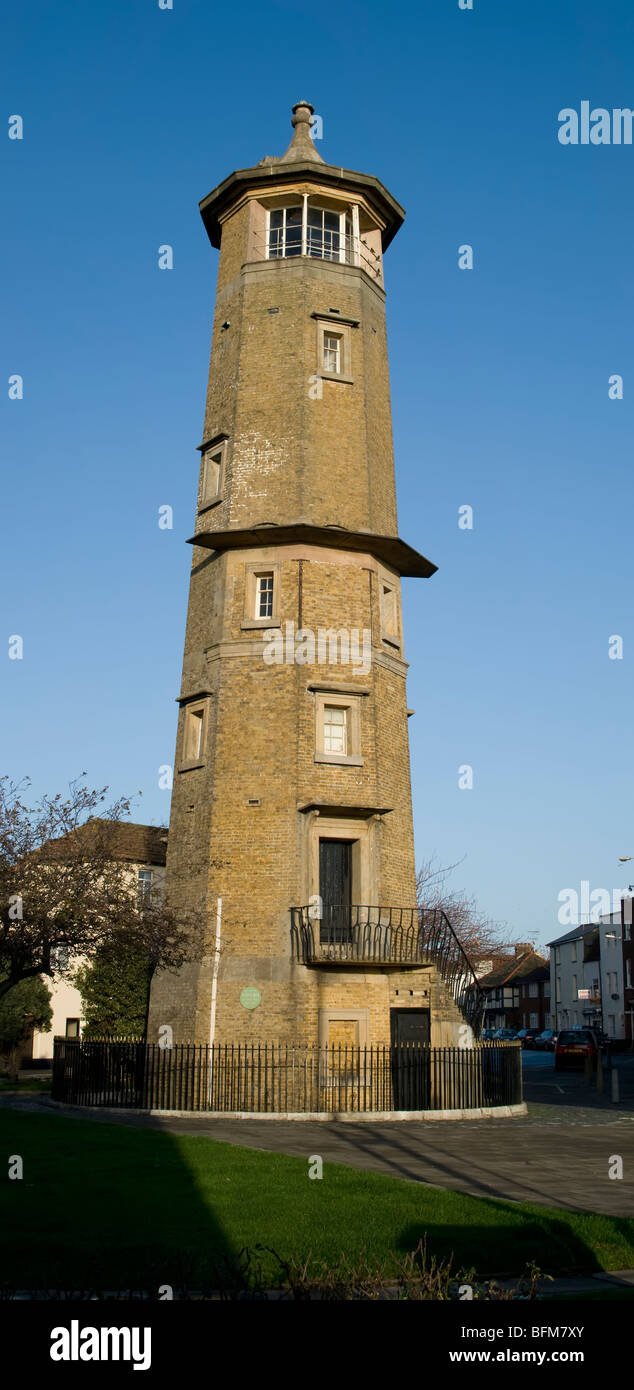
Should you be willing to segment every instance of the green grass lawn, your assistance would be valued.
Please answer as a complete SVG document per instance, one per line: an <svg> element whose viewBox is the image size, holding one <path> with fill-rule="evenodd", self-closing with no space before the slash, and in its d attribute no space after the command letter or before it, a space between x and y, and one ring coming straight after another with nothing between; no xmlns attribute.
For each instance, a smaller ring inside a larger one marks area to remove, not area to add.
<svg viewBox="0 0 634 1390"><path fill-rule="evenodd" d="M6 1077L0 1076L0 1094L4 1093L13 1094L24 1092L34 1092L41 1093L50 1092L51 1088L51 1083L50 1079L35 1078L22 1078L17 1082L11 1081Z"/></svg>
<svg viewBox="0 0 634 1390"><path fill-rule="evenodd" d="M85 1120L29 1114L7 1109L0 1111L0 1213L1 1283L11 1288L151 1288L163 1282L192 1289L212 1287L219 1271L245 1247L270 1246L284 1259L294 1256L309 1259L313 1268L365 1253L389 1268L391 1252L411 1252L425 1235L429 1255L454 1258L454 1271L475 1270L477 1278L521 1274L532 1259L544 1273L583 1273L634 1266L634 1221L471 1197L333 1164L324 1164L322 1181L308 1178L308 1159L261 1152L208 1140ZM18 1154L24 1162L23 1180L9 1180L7 1157ZM263 1254L266 1278L274 1279L275 1260Z"/></svg>

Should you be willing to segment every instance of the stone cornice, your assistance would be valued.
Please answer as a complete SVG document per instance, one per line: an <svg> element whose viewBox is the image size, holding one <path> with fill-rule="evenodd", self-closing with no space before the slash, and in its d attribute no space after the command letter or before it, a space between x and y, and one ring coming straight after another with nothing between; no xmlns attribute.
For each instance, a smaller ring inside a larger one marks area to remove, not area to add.
<svg viewBox="0 0 634 1390"><path fill-rule="evenodd" d="M299 179L344 190L354 196L355 192L362 191L368 203L382 223L382 246L385 250L402 224L405 216L404 209L375 176L322 163L300 160L285 164L277 161L233 172L211 191L198 205L211 245L219 249L221 234L221 216L247 188L265 190L271 184L296 185Z"/></svg>
<svg viewBox="0 0 634 1390"><path fill-rule="evenodd" d="M201 531L188 540L188 544L214 551L300 543L369 554L391 566L399 574L410 577L431 577L438 567L397 536L379 535L364 531L350 531L337 526L318 526L299 521L282 525L266 524L251 528L236 528L214 531Z"/></svg>

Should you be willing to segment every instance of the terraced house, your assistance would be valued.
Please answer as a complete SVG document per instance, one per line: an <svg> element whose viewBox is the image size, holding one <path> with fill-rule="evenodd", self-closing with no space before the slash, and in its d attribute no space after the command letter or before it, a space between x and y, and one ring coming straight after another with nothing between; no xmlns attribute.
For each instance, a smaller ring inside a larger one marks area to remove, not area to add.
<svg viewBox="0 0 634 1390"><path fill-rule="evenodd" d="M168 1024L175 1042L386 1044L417 1040L445 1046L463 1040L465 1019L478 1021L478 984L443 914L417 913L408 736L407 667L401 605L401 576L429 579L436 566L398 536L385 318L384 256L404 218L403 208L377 178L324 162L311 136L312 105L302 100L292 110L293 137L286 153L230 174L199 205L209 241L220 252L207 401L202 442L167 861L167 896L172 903L206 904L208 931L204 956L174 975L158 974L152 989L149 1040Z"/></svg>

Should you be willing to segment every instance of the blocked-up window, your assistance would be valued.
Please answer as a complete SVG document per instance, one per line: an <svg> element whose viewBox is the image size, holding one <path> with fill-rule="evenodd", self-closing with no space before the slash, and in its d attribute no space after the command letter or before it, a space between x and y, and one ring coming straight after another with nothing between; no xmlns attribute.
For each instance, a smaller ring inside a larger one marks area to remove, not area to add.
<svg viewBox="0 0 634 1390"><path fill-rule="evenodd" d="M203 702L185 707L185 720L183 750L183 761L186 765L199 763L202 759L204 750L206 706Z"/></svg>

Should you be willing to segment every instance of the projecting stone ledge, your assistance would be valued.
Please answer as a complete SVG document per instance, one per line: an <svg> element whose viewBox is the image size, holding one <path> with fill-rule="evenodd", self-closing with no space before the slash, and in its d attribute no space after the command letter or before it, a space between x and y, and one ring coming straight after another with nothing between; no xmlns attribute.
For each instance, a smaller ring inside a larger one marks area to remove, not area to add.
<svg viewBox="0 0 634 1390"><path fill-rule="evenodd" d="M363 531L349 531L336 526L315 526L305 523L294 523L289 525L262 525L252 528L237 528L221 531L200 532L188 540L190 544L216 551L273 545L308 544L358 552L367 552L394 568L399 574L409 577L431 577L438 567L398 537L379 535Z"/></svg>

